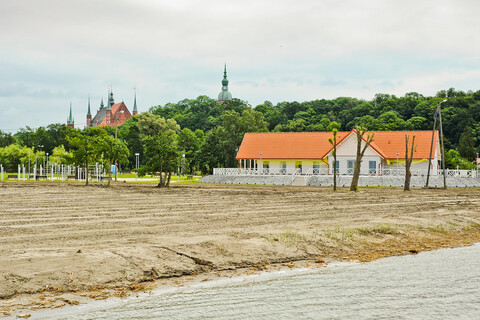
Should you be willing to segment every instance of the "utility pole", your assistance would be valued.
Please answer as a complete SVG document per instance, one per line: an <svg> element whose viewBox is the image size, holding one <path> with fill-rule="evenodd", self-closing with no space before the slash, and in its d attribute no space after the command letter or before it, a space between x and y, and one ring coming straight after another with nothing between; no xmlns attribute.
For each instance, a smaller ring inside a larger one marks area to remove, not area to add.
<svg viewBox="0 0 480 320"><path fill-rule="evenodd" d="M435 134L437 117L437 107L434 113L434 122L432 132L432 136L430 152L428 168L427 173L427 178L425 188L428 188L429 184L430 170L432 164L431 164L433 148Z"/></svg>
<svg viewBox="0 0 480 320"><path fill-rule="evenodd" d="M439 117L440 137L441 143L442 163L443 174L444 186L445 190L447 188L446 181L445 158L444 145L443 136L443 128L442 124L441 107L441 102L438 106ZM445 100L441 101L443 102L447 101Z"/></svg>
<svg viewBox="0 0 480 320"><path fill-rule="evenodd" d="M434 115L434 122L432 132L432 136L430 152L429 161L427 172L427 178L425 188L428 188L429 184L430 171L431 165L432 156L434 140L436 128L437 115L440 115L440 108L441 104L447 101L446 99L442 101L441 101L436 108ZM444 161L443 142L443 133L441 138L442 144L442 151L441 149L442 155L442 159L443 169L444 167ZM443 171L444 179L444 187L446 188L445 172L445 168ZM440 123L440 127L442 127L441 122Z"/></svg>
<svg viewBox="0 0 480 320"><path fill-rule="evenodd" d="M120 110L120 111L116 113L115 118L116 122L115 123L115 144L117 141L117 131L119 115L120 113L124 113L125 112L124 110ZM117 182L118 172L118 168L116 158L114 162L115 168L115 182ZM112 169L110 168L109 168L110 170Z"/></svg>

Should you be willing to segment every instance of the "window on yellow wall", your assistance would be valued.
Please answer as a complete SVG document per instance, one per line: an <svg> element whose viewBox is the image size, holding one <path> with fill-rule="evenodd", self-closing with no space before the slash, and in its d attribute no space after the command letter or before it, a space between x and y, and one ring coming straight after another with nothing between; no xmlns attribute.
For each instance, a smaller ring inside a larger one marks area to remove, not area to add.
<svg viewBox="0 0 480 320"><path fill-rule="evenodd" d="M269 161L263 161L263 168L268 169L269 167Z"/></svg>
<svg viewBox="0 0 480 320"><path fill-rule="evenodd" d="M281 173L286 173L287 163L286 161L281 161L280 164Z"/></svg>

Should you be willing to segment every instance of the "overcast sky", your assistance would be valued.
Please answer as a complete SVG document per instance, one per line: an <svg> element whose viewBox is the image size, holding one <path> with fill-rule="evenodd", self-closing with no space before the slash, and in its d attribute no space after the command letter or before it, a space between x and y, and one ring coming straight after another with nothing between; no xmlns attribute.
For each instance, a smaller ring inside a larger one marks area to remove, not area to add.
<svg viewBox="0 0 480 320"><path fill-rule="evenodd" d="M453 87L459 90L480 90L480 18L480 1L474 0L253 0L232 1L220 0L84 0L80 1L70 0L0 0L0 130L13 132L26 126L36 127L66 122L71 101L76 127L84 128L89 94L93 113L97 110L102 97L106 99L111 84L116 102L123 101L132 110L135 87L139 112L147 111L150 107L206 95L215 99L221 90L223 66L226 61L231 95L255 106L268 100L275 104L282 101L305 101L346 96L371 100L376 93L388 93L400 96L413 91L426 95L434 95L437 91Z"/></svg>

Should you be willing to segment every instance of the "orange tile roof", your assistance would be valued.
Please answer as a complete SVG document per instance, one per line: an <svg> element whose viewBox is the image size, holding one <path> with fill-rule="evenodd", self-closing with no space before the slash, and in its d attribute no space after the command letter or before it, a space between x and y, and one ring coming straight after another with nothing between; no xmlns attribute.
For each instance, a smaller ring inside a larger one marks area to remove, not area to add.
<svg viewBox="0 0 480 320"><path fill-rule="evenodd" d="M406 134L410 136L409 141L409 150L411 150L410 148L413 137L415 134L415 141L416 149L413 158L416 159L428 159L430 155L430 149L432 137L432 131L379 131L375 133L374 140L375 144L378 145L385 154L388 159L393 159L397 157L397 151L399 154L399 158L405 158L405 136ZM435 155L435 152L438 141L438 131L435 131L434 146L432 154L432 159Z"/></svg>
<svg viewBox="0 0 480 320"><path fill-rule="evenodd" d="M280 133L246 133L237 154L237 159L259 159L261 151L263 159L322 159L325 154L331 147L328 138L333 136L331 132L300 132L286 133L282 132ZM337 135L337 141L347 135L348 133L340 131Z"/></svg>
<svg viewBox="0 0 480 320"><path fill-rule="evenodd" d="M237 154L237 159L259 159L261 151L263 159L322 159L330 153L332 147L327 139L333 137L332 132L294 132L292 133L246 133ZM400 159L405 157L405 133L411 136L416 135L415 142L417 146L414 156L415 159L424 159L429 157L431 139L432 135L432 131L377 131L375 134L371 147L380 154L381 157L388 159L395 159L398 151ZM349 132L338 132L337 137L337 144L341 144L342 140L351 134L356 134L353 130ZM434 153L438 142L438 132L436 132L434 146Z"/></svg>

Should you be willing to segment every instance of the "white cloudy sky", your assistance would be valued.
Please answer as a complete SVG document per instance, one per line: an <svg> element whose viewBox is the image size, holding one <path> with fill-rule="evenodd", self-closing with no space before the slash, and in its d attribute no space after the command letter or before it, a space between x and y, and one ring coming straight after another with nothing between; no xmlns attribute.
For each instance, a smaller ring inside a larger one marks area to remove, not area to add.
<svg viewBox="0 0 480 320"><path fill-rule="evenodd" d="M253 106L268 100L274 103L282 101L301 101L342 96L372 99L375 93L389 93L401 96L413 91L432 96L438 91L452 87L463 91L480 89L480 18L480 0L246 0L238 1L216 0L69 0L0 0L0 129L12 132L26 126L36 127L65 121L72 101L76 126L84 127L88 97L90 93L93 112L97 109L101 98L106 97L111 84L117 101L124 101L130 109L133 104L133 93L136 86L139 111L147 111L149 107L204 95L214 98L221 89L223 63L227 63L230 91L236 97L247 101Z"/></svg>

